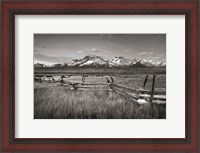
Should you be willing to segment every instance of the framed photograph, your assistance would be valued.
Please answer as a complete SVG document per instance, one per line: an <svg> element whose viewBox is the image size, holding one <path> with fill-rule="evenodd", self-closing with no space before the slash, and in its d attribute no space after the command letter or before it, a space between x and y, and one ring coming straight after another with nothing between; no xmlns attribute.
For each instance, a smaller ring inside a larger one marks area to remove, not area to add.
<svg viewBox="0 0 200 153"><path fill-rule="evenodd" d="M190 152L198 152L199 148L198 141L198 115L199 111L198 104L198 55L198 2L192 2L139 3L133 2L56 2L13 2L3 1L2 6L2 23L3 27L2 44L2 103L2 136L3 146L2 151L8 152L21 151L108 151L128 151L161 152L165 151Z"/></svg>

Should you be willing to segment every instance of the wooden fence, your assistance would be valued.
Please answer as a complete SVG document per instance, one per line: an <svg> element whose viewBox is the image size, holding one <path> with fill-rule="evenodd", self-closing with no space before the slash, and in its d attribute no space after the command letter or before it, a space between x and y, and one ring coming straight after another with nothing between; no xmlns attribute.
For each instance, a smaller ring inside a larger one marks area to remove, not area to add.
<svg viewBox="0 0 200 153"><path fill-rule="evenodd" d="M122 95L123 96L127 97L134 102L138 103L139 104L149 103L152 105L153 103L160 104L165 104L166 102L166 97L165 92L167 91L163 91L155 90L155 87L156 75L153 75L152 84L151 90L149 90L145 89L146 84L149 79L149 75L147 75L145 76L143 84L141 88L133 88L123 85L115 83L115 82L112 76L109 77L111 78L106 78L107 83L85 83L85 80L88 75L86 76L82 76L82 83L77 83L64 80L64 78L67 78L71 76L66 76L62 75L59 80L55 80L53 76L49 75L35 75L35 81L53 83L59 83L60 85L69 87L70 90L91 90L89 89L96 90L112 90ZM46 80L44 79L45 77L49 79Z"/></svg>

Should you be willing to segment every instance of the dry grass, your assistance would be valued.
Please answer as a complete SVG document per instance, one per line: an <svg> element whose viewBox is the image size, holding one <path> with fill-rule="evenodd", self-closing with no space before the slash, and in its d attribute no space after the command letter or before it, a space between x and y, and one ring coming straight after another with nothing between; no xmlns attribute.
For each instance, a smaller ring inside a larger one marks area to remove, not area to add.
<svg viewBox="0 0 200 153"><path fill-rule="evenodd" d="M146 119L150 118L149 109L150 104L145 104L139 105L135 103L129 99L113 91L105 90L97 90L79 91L70 90L65 87L56 85L53 86L45 82L41 83L35 82L34 97L34 118L37 119ZM166 110L165 112L166 106L164 105L154 105L153 109L154 118L166 118Z"/></svg>
<svg viewBox="0 0 200 153"><path fill-rule="evenodd" d="M159 67L151 68L147 67L145 68L127 67L59 67L46 67L42 68L34 68L34 73L37 74L102 74L106 75L111 74L148 74L166 74L166 67Z"/></svg>

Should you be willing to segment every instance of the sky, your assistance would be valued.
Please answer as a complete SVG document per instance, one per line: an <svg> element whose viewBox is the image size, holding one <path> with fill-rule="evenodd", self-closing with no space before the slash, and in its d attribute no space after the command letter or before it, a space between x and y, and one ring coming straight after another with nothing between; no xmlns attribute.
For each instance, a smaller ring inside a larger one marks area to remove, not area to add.
<svg viewBox="0 0 200 153"><path fill-rule="evenodd" d="M52 64L59 63L65 63L69 62L73 59L80 59L88 55L95 55L100 56L106 60L121 56L126 57L131 59L134 58L140 58L148 60L152 60L161 62L166 60L166 34L34 34L34 63Z"/></svg>

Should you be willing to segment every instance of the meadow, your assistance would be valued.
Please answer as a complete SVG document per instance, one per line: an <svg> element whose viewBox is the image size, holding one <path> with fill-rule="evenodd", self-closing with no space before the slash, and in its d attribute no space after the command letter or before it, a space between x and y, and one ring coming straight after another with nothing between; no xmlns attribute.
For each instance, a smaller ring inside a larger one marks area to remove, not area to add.
<svg viewBox="0 0 200 153"><path fill-rule="evenodd" d="M114 74L119 75L129 75L146 74L166 74L166 67L150 67L146 68L128 67L130 66L124 67L114 67L116 68L110 67L97 67L91 66L93 67L75 67L77 68L71 67L48 67L34 68L34 73L37 74L50 74L54 75L59 74L78 75L83 74L95 74L112 75Z"/></svg>
<svg viewBox="0 0 200 153"><path fill-rule="evenodd" d="M153 104L153 117L151 117L150 113L150 103L140 104L134 102L128 97L120 94L116 92L109 88L107 84L106 78L110 79L110 76L106 75L102 76L88 76L85 81L85 84L103 84L101 85L86 86L77 90L70 90L70 86L61 86L60 83L54 83L46 81L41 82L35 81L34 84L34 118L37 119L148 119L152 118L159 119L166 119L166 104ZM133 88L141 88L144 82L145 74L138 74L136 75L114 75L112 76L116 84L118 84ZM166 74L160 74L156 76L155 91L164 90L166 89ZM65 78L65 81L76 83L81 83L81 76L72 76L68 78ZM152 75L150 75L146 85L144 89L150 90L152 83ZM59 76L54 76L55 80L59 80Z"/></svg>

